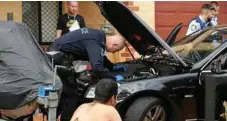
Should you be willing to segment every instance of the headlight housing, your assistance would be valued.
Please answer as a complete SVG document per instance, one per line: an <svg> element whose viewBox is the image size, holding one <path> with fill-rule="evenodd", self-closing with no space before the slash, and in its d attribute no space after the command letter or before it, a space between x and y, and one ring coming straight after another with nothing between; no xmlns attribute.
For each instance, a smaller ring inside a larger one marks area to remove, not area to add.
<svg viewBox="0 0 227 121"><path fill-rule="evenodd" d="M92 99L96 98L95 97L95 86L92 86L88 88L88 90L85 94L85 98Z"/></svg>
<svg viewBox="0 0 227 121"><path fill-rule="evenodd" d="M121 102L126 98L131 95L131 93L125 90L123 90L118 94L117 99L117 103Z"/></svg>

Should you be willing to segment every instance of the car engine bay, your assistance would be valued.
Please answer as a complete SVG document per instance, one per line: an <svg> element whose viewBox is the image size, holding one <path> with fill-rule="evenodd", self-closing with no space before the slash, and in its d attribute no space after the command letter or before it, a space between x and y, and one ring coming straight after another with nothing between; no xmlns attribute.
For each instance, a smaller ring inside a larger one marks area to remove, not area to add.
<svg viewBox="0 0 227 121"><path fill-rule="evenodd" d="M127 67L129 71L125 72L122 71L116 72L115 71L109 72L114 75L120 74L124 77L124 81L122 82L127 82L139 80L144 79L154 78L160 76L175 75L173 74L185 73L189 71L189 69L183 67L171 57L167 57L163 58L163 56L159 56L155 55L154 56L150 56L146 58L142 58L138 60L121 63L119 63L119 65L123 65ZM85 70L87 71L81 72L79 78L77 78L83 80L81 81L88 80L94 80L94 78L92 79L93 74L91 71Z"/></svg>
<svg viewBox="0 0 227 121"><path fill-rule="evenodd" d="M110 74L113 75L119 75L119 74L124 77L124 80L119 82L120 83L124 83L141 80L144 79L149 79L156 78L162 76L174 75L177 74L189 72L190 68L182 66L181 63L176 61L172 56L158 53L153 54L147 54L150 56L143 56L139 59L137 60L135 59L131 61L119 63L115 64L118 65L122 65L127 67L128 68L126 72L122 71L111 71ZM90 70L86 70L86 69L80 72L76 72L74 68L72 62L74 61L74 58L72 54L67 54L63 53L65 54L60 54L54 58L55 62L55 64L60 65L62 65L66 67L65 69L59 69L57 72L62 81L63 85L66 88L70 87L72 91L69 91L80 95L83 96L89 86L96 84L100 79L99 76Z"/></svg>

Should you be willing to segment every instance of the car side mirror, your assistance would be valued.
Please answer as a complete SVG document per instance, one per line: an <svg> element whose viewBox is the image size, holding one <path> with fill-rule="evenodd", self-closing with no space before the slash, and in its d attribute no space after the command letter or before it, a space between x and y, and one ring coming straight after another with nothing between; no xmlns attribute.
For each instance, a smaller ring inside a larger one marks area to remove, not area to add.
<svg viewBox="0 0 227 121"><path fill-rule="evenodd" d="M221 60L216 60L212 62L211 65L211 72L214 73L221 73L222 72L221 69L222 71Z"/></svg>

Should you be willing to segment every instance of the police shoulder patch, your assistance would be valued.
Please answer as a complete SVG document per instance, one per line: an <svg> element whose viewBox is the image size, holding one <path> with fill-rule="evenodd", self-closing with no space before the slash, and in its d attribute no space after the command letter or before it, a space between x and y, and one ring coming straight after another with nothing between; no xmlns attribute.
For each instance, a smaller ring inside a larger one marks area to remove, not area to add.
<svg viewBox="0 0 227 121"><path fill-rule="evenodd" d="M191 31L195 31L197 29L197 25L193 24L192 24L191 28L190 26Z"/></svg>

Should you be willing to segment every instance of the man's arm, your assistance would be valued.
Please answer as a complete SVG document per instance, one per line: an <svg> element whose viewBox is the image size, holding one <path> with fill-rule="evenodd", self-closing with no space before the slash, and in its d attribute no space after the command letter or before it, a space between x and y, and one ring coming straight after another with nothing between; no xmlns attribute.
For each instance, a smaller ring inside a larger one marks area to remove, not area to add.
<svg viewBox="0 0 227 121"><path fill-rule="evenodd" d="M56 38L59 38L62 34L63 27L63 23L61 17L62 16L59 16L57 26L56 34Z"/></svg>
<svg viewBox="0 0 227 121"><path fill-rule="evenodd" d="M62 30L57 30L56 33L56 39L60 37L62 34Z"/></svg>
<svg viewBox="0 0 227 121"><path fill-rule="evenodd" d="M92 70L95 72L106 72L110 71L108 69L104 67L104 63L105 51L101 44L97 42L96 42L93 40L86 42L86 48L88 55L88 57L92 67Z"/></svg>
<svg viewBox="0 0 227 121"><path fill-rule="evenodd" d="M111 78L115 79L116 74L112 73L110 73L108 69L104 66L104 62L105 54L104 56L105 51L103 47L99 43L92 40L93 41L90 41L86 43L86 47L90 63L91 63L92 69L92 70L95 74L97 76L100 78Z"/></svg>
<svg viewBox="0 0 227 121"><path fill-rule="evenodd" d="M122 121L122 120L119 114L115 108L113 106L109 112L110 112L109 116L110 114L110 121Z"/></svg>
<svg viewBox="0 0 227 121"><path fill-rule="evenodd" d="M86 110L86 104L82 104L84 105L79 106L74 113L70 121L79 121L79 115L82 115L80 113L85 111L82 110Z"/></svg>
<svg viewBox="0 0 227 121"><path fill-rule="evenodd" d="M86 25L83 17L81 15L81 20L79 24L80 24L80 28L86 27Z"/></svg>
<svg viewBox="0 0 227 121"><path fill-rule="evenodd" d="M77 118L78 120L77 112L80 107L74 112L74 113L71 119L69 120L72 121L76 121Z"/></svg>
<svg viewBox="0 0 227 121"><path fill-rule="evenodd" d="M76 111L75 111L70 121L79 121Z"/></svg>
<svg viewBox="0 0 227 121"><path fill-rule="evenodd" d="M109 68L107 69L112 70L114 65L107 57L106 55L104 58L104 67Z"/></svg>

